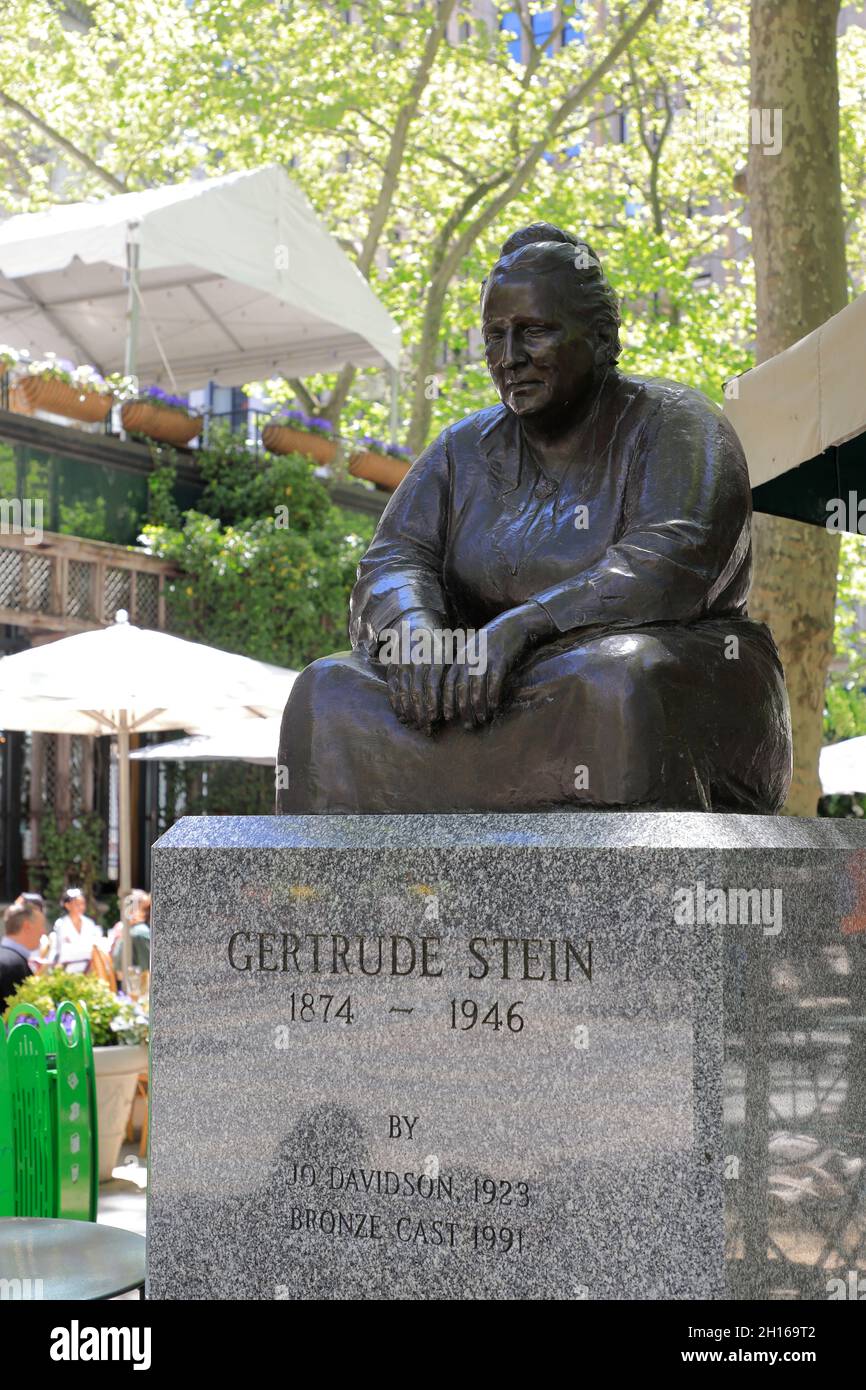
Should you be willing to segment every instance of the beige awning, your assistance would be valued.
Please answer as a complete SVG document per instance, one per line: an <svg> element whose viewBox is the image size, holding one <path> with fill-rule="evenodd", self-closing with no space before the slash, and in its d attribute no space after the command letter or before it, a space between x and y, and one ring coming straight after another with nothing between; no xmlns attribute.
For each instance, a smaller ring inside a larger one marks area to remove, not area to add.
<svg viewBox="0 0 866 1390"><path fill-rule="evenodd" d="M746 455L753 488L866 431L866 387L864 383L864 355L866 351L866 293L814 331L783 352L726 384L724 411L738 433Z"/></svg>

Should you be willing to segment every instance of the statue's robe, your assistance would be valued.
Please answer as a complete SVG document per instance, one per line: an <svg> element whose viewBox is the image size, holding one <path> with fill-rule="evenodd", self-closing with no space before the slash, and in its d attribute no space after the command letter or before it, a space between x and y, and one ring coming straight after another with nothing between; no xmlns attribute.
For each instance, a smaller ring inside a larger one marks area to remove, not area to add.
<svg viewBox="0 0 866 1390"><path fill-rule="evenodd" d="M784 803L791 777L790 720L782 670L770 630L746 617L751 565L751 498L746 464L738 438L720 411L699 392L673 383L632 378L611 369L602 381L562 476L548 476L534 460L516 414L499 404L446 429L417 460L390 501L361 565L351 601L351 650L312 662L293 686L283 721L279 759L289 778L277 801L281 813L531 811L596 807L774 812ZM541 604L556 629L554 639L538 647L512 672L505 705L490 723L467 732L459 722L437 726L431 737L399 722L388 701L385 669L377 660L383 631L398 628L403 614L421 608L441 613L450 628L475 629L529 599Z"/></svg>

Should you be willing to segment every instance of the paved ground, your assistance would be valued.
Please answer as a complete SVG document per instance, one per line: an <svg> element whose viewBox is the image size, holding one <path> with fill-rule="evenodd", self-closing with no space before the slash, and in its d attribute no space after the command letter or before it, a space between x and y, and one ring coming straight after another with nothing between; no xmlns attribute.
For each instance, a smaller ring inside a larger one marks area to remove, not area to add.
<svg viewBox="0 0 866 1390"><path fill-rule="evenodd" d="M147 1169L144 1161L138 1158L137 1143L124 1144L119 1167L114 1168L113 1180L100 1184L97 1222L145 1234Z"/></svg>
<svg viewBox="0 0 866 1390"><path fill-rule="evenodd" d="M145 1163L138 1158L138 1141L124 1145L119 1166L115 1168L113 1177L111 1181L100 1184L97 1222L101 1224L114 1226L144 1235L146 1227L146 1197L147 1169ZM114 1301L137 1300L139 1296L135 1291Z"/></svg>

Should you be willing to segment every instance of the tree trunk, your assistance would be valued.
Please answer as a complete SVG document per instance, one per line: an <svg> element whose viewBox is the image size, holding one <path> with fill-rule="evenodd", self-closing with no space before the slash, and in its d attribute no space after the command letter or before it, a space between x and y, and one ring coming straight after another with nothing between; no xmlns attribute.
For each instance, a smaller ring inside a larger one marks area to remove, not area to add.
<svg viewBox="0 0 866 1390"><path fill-rule="evenodd" d="M848 302L839 152L836 34L840 0L752 0L750 31L751 99L754 126L761 117L767 123L762 141L750 144L748 186L756 274L757 362L777 354L820 325ZM785 810L790 814L814 816L820 791L818 760L822 739L824 688L831 655L839 537L817 527L756 513L754 525L755 572L749 607L751 616L770 625L782 656L790 698L794 741L794 780ZM765 152L776 146L781 118L781 147L778 153Z"/></svg>
<svg viewBox="0 0 866 1390"><path fill-rule="evenodd" d="M437 389L436 380L436 366L448 283L434 277L428 289L421 335L416 354L414 382L407 444L413 455L418 456L424 449L430 429L433 395Z"/></svg>

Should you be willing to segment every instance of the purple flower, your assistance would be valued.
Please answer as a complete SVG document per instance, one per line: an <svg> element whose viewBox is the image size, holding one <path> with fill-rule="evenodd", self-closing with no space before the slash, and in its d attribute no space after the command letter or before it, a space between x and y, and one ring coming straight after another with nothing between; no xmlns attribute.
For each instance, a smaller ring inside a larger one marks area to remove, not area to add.
<svg viewBox="0 0 866 1390"><path fill-rule="evenodd" d="M157 386L153 385L146 389L144 396L166 406L187 410L189 409L188 399L184 397L176 396L169 393Z"/></svg>
<svg viewBox="0 0 866 1390"><path fill-rule="evenodd" d="M43 1021L41 1014L20 1014L15 1018L14 1026L20 1025L38 1027Z"/></svg>
<svg viewBox="0 0 866 1390"><path fill-rule="evenodd" d="M322 417L308 416L304 412L283 405L277 413L279 417L294 424L299 428L310 432L323 433L330 433L333 429L332 423Z"/></svg>
<svg viewBox="0 0 866 1390"><path fill-rule="evenodd" d="M382 440L374 436L364 434L362 438L362 442L368 450L402 459L412 459L412 453L408 448Z"/></svg>

